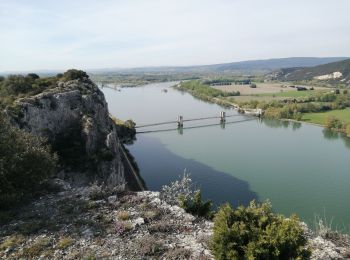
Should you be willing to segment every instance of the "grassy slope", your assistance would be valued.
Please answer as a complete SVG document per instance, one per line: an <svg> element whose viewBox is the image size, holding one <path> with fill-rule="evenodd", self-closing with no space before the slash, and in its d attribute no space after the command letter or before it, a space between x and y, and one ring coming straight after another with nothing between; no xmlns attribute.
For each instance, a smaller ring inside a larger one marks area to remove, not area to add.
<svg viewBox="0 0 350 260"><path fill-rule="evenodd" d="M347 123L350 123L350 108L347 108L343 110L334 110L326 112L320 113L308 113L303 115L302 120L308 122L324 125L325 121L328 116L333 116Z"/></svg>

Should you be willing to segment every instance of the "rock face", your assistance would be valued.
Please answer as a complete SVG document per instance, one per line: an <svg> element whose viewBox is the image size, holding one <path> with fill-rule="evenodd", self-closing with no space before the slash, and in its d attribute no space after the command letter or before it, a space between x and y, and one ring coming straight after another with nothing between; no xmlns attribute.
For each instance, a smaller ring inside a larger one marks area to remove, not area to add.
<svg viewBox="0 0 350 260"><path fill-rule="evenodd" d="M17 101L18 115L10 115L11 121L19 127L35 135L46 137L60 158L61 169L60 176L71 179L78 184L86 184L93 181L102 182L109 185L124 185L125 181L124 172L124 167L122 162L120 153L121 145L116 132L115 126L109 116L108 108L103 94L93 82L86 78L81 80L73 80L65 82L58 82L56 88L52 88L33 97L21 99Z"/></svg>

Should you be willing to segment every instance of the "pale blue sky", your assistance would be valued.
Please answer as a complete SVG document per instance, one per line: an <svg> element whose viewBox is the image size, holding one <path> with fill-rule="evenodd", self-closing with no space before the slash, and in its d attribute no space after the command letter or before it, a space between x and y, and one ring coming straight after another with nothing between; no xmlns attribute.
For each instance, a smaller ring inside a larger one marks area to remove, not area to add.
<svg viewBox="0 0 350 260"><path fill-rule="evenodd" d="M79 68L84 69L98 68L209 64L254 59L301 56L350 56L350 0L192 0L94 0L0 0L0 71Z"/></svg>

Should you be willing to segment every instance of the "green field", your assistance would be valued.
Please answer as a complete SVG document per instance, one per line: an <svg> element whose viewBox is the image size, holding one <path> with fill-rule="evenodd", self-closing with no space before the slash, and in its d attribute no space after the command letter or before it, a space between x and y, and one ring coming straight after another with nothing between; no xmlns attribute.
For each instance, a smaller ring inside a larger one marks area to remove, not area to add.
<svg viewBox="0 0 350 260"><path fill-rule="evenodd" d="M258 94L255 96L268 97L292 97L290 98L306 97L311 96L320 93L324 93L328 91L329 90L312 90L300 91L294 90L292 91L288 91L273 93L268 93Z"/></svg>
<svg viewBox="0 0 350 260"><path fill-rule="evenodd" d="M334 110L326 112L320 113L308 113L303 115L302 120L307 122L324 125L325 123L326 118L329 116L333 116L344 122L349 123L350 123L350 108L345 108L347 109L339 110Z"/></svg>

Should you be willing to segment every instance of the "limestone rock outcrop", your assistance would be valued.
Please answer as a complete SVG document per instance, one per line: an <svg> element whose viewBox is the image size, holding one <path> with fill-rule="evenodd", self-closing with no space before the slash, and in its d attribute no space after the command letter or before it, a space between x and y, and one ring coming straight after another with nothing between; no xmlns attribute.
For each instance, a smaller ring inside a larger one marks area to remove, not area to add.
<svg viewBox="0 0 350 260"><path fill-rule="evenodd" d="M125 181L124 170L120 151L121 144L118 138L115 126L109 116L108 107L104 95L94 83L87 78L63 82L58 82L56 88L51 88L37 95L20 99L16 101L16 114L8 113L11 121L20 128L35 135L37 135L47 138L49 142L60 157L61 177L73 179L75 183L86 184L94 181L101 182L110 185L124 185Z"/></svg>

